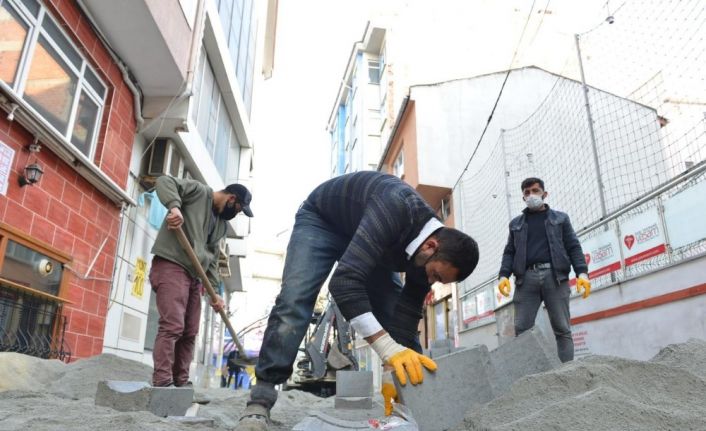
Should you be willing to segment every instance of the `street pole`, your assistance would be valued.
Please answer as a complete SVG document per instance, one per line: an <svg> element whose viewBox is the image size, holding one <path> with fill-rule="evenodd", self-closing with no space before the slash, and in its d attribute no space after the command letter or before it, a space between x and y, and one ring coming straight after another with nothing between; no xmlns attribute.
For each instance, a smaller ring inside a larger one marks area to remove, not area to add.
<svg viewBox="0 0 706 431"><path fill-rule="evenodd" d="M585 78L581 52L580 48L579 35L575 33L575 40L582 85L583 89L585 105L591 141L593 156L597 179L600 204L601 204L601 213L603 219L607 214L604 192L604 186L600 169L599 162L598 153L593 122L588 93L588 89Z"/></svg>

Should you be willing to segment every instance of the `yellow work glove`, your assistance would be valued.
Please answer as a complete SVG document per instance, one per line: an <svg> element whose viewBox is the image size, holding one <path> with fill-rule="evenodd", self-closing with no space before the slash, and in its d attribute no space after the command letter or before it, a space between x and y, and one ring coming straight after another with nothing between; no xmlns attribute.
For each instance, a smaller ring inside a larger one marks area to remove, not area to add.
<svg viewBox="0 0 706 431"><path fill-rule="evenodd" d="M410 349L402 346L394 341L389 334L385 333L370 345L382 360L384 364L392 366L400 384L406 385L408 374L410 382L414 385L422 383L423 379L422 366L433 372L437 369L437 365L433 360Z"/></svg>
<svg viewBox="0 0 706 431"><path fill-rule="evenodd" d="M393 407L392 406L392 401L399 402L398 395L392 379L392 371L384 371L382 377L382 385L381 392L384 402L385 411L385 415L388 416L392 414Z"/></svg>
<svg viewBox="0 0 706 431"><path fill-rule="evenodd" d="M511 289L511 287L510 280L506 277L502 277L499 279L498 288L499 292L505 297L509 297Z"/></svg>
<svg viewBox="0 0 706 431"><path fill-rule="evenodd" d="M590 294L591 288L591 284L588 277L584 272L578 276L576 286L577 293L581 294L583 289L583 298L586 299Z"/></svg>

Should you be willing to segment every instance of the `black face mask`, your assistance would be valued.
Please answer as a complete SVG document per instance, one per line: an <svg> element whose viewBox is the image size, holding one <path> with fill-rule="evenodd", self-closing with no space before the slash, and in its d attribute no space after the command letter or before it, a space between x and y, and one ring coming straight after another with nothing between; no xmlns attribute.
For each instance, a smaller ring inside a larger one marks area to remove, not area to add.
<svg viewBox="0 0 706 431"><path fill-rule="evenodd" d="M230 220L234 218L237 214L238 212L235 204L231 207L230 208L227 204L224 208L223 211L219 214L219 218L223 219L224 220Z"/></svg>

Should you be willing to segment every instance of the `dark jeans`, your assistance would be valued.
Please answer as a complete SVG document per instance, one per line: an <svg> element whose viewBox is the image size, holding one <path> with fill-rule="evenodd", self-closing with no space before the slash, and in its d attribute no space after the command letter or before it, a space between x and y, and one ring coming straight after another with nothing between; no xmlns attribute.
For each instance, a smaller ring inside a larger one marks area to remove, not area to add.
<svg viewBox="0 0 706 431"><path fill-rule="evenodd" d="M335 231L305 202L297 213L286 256L281 290L271 311L255 371L258 382L251 395L253 401L262 397L270 400L261 403L271 407L273 403L272 385L284 383L292 373L298 350L311 320L316 299L324 282L338 259L342 256L350 241ZM370 276L367 283L372 312L383 327L400 343L421 352L416 327L403 333L389 327L402 286L399 275L379 266Z"/></svg>
<svg viewBox="0 0 706 431"><path fill-rule="evenodd" d="M551 269L543 269L541 270L528 270L525 274L521 283L517 286L513 301L515 305L515 330L517 335L533 327L540 304L543 301L547 309L557 345L559 359L563 362L574 360L574 346L571 332L569 307L570 289L568 281L557 282Z"/></svg>
<svg viewBox="0 0 706 431"><path fill-rule="evenodd" d="M193 358L195 339L198 332L201 309L201 284L199 280L191 278L187 271L179 265L158 257L154 257L149 279L153 290L156 294L156 304L160 316L158 333L155 340L153 354L154 366L153 385L160 386L173 382L177 385L184 385L189 379L189 367Z"/></svg>

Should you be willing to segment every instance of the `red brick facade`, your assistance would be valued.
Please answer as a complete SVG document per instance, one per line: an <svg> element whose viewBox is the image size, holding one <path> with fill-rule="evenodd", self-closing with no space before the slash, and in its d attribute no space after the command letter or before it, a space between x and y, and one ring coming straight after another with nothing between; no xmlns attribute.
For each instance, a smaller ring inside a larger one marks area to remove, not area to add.
<svg viewBox="0 0 706 431"><path fill-rule="evenodd" d="M87 357L101 353L114 261L118 240L120 208L44 146L38 157L45 174L37 185L20 187L17 180L28 160L28 152L23 148L33 140L33 135L16 122L8 122L3 114L0 118L0 141L16 150L6 196L0 195L0 221L29 235L72 257L70 281L62 295L74 304L63 307L67 321L65 340L72 353L72 359ZM44 4L72 38L86 59L94 66L109 89L105 104L94 163L122 188L127 182L130 159L135 131L135 125L132 94L123 81L121 73L79 9L71 0L46 0ZM108 238L87 279L82 278L106 238Z"/></svg>

